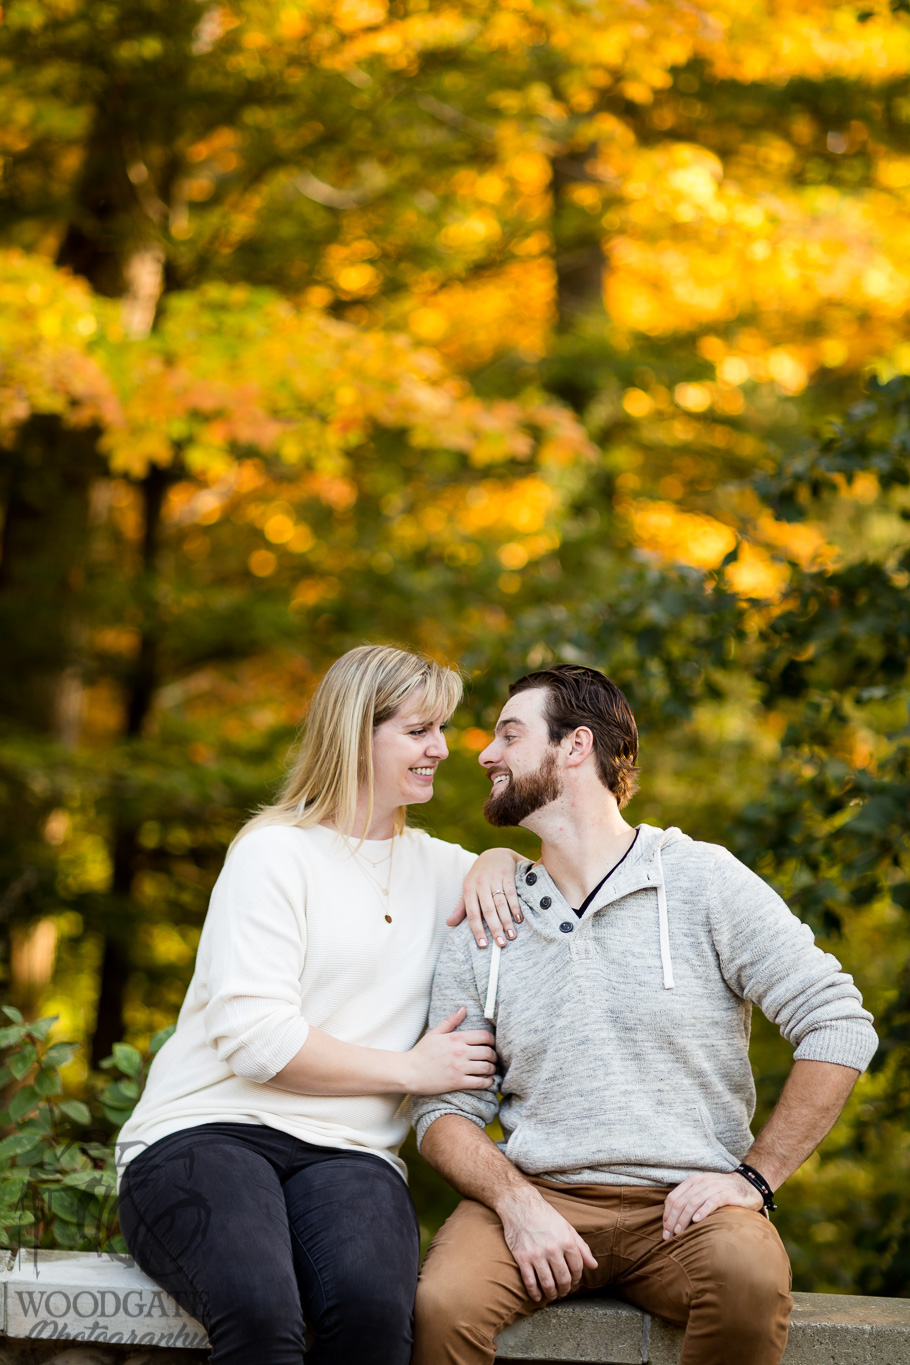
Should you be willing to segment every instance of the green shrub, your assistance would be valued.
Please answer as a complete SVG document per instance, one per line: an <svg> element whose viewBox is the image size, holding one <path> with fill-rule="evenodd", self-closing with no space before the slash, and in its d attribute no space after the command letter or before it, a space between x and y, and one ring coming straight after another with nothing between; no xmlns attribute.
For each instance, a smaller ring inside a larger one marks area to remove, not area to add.
<svg viewBox="0 0 910 1365"><path fill-rule="evenodd" d="M7 1005L1 1011L11 1022L0 1030L0 1087L9 1099L0 1117L0 1248L56 1248L124 1253L128 1250L118 1229L114 1145L117 1133L132 1111L142 1091L150 1061L173 1031L173 1025L154 1035L145 1058L136 1048L122 1042L114 1045L113 1054L100 1065L113 1076L108 1082L95 1076L90 1083L90 1103L64 1096L60 1072L80 1049L78 1043L46 1041L57 1015L26 1023L17 1009Z"/></svg>

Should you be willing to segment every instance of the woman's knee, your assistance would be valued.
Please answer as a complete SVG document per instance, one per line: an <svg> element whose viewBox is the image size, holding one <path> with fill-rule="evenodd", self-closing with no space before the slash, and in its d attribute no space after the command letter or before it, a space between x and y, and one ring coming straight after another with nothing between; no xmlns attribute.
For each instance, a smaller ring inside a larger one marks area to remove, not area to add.
<svg viewBox="0 0 910 1365"><path fill-rule="evenodd" d="M302 1361L306 1332L298 1295L279 1295L261 1292L259 1286L233 1287L230 1292L218 1296L217 1302L208 1302L205 1324L213 1349L213 1361L220 1365L244 1365L251 1360L273 1363Z"/></svg>

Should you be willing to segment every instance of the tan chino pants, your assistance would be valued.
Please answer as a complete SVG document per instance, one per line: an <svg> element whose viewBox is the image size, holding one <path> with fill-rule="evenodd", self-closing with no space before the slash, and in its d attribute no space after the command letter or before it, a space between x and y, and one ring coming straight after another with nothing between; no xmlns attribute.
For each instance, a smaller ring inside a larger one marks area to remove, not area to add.
<svg viewBox="0 0 910 1365"><path fill-rule="evenodd" d="M761 1213L737 1207L721 1208L666 1243L662 1236L662 1213L668 1188L557 1184L533 1178L532 1183L586 1241L598 1262L598 1270L585 1270L580 1291L611 1286L630 1303L687 1330L680 1365L779 1365L786 1344L791 1306L789 1261L777 1232ZM499 1218L484 1205L465 1199L440 1230L428 1253L418 1286L413 1365L486 1365L494 1359L494 1338L502 1328L542 1306L529 1299L516 1264L506 1244Z"/></svg>

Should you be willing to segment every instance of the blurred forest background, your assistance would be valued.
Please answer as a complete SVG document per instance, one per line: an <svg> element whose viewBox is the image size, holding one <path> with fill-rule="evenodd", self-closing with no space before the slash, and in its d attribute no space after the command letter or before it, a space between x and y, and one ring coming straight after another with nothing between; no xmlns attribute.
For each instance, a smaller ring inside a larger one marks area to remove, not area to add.
<svg viewBox="0 0 910 1365"><path fill-rule="evenodd" d="M66 1095L92 1099L97 1065L122 1038L140 1047L175 1017L189 977L210 887L244 814L274 790L312 686L333 657L364 640L398 642L461 663L472 680L425 825L476 850L497 841L479 814L484 789L475 763L510 677L556 658L605 668L630 696L642 729L643 786L629 816L723 842L776 885L855 975L882 1027L883 1046L836 1131L785 1189L777 1221L792 1254L797 1288L910 1293L910 863L907 856L910 443L910 21L905 0L436 0L10 0L0 31L0 434L2 438L0 893L4 998L27 1015L59 1014L53 1037L87 1045L62 1073ZM758 1020L753 1048L764 1117L789 1067L789 1048ZM453 1199L415 1158L412 1179L427 1233Z"/></svg>

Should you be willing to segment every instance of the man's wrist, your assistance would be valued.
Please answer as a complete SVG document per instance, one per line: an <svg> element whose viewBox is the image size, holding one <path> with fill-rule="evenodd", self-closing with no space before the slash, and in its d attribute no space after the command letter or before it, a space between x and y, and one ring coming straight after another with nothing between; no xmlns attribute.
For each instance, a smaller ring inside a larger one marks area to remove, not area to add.
<svg viewBox="0 0 910 1365"><path fill-rule="evenodd" d="M762 1172L752 1165L743 1162L737 1168L735 1174L739 1175L742 1180L753 1192L766 1212L768 1213L776 1211L777 1206L774 1201L774 1191Z"/></svg>
<svg viewBox="0 0 910 1365"><path fill-rule="evenodd" d="M516 1171L506 1186L497 1192L492 1208L504 1225L509 1221L521 1216L531 1207L540 1202L546 1202L537 1190Z"/></svg>

